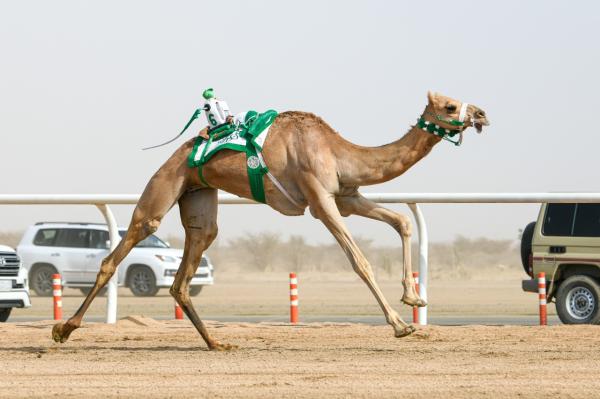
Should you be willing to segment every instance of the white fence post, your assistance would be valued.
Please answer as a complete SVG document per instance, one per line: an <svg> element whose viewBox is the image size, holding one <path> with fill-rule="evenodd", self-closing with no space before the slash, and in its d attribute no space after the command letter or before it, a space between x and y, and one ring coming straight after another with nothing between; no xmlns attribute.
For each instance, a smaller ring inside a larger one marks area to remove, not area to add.
<svg viewBox="0 0 600 399"><path fill-rule="evenodd" d="M117 313L117 293L118 271L117 269L107 284L108 287L107 292L107 304L106 323L112 324L116 323ZM109 231L110 247L110 252L114 251L120 240L120 237L117 224L113 214L108 205L104 204L96 204L97 208L101 211L107 223Z"/></svg>
<svg viewBox="0 0 600 399"><path fill-rule="evenodd" d="M408 205L412 212L417 223L419 242L419 296L426 301L428 300L428 233L424 217L418 205L414 203L409 203ZM428 325L428 306L418 308L419 315L418 319L420 325Z"/></svg>

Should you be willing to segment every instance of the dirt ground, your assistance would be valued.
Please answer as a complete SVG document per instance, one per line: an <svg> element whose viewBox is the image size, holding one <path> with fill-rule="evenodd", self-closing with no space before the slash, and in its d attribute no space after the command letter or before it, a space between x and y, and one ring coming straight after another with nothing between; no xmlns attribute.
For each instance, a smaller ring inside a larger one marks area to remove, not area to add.
<svg viewBox="0 0 600 399"><path fill-rule="evenodd" d="M51 318L52 299L32 296L33 308L14 310L12 322L0 324L0 397L209 397L213 398L348 397L466 398L479 397L600 397L600 326L554 326L550 327L501 326L423 327L411 337L394 339L391 327L354 324L314 323L295 326L277 323L234 323L208 322L210 330L221 341L239 345L239 349L225 353L209 352L189 321L156 321L155 317L165 318L173 315L173 300L166 289L149 298L134 297L127 288L119 288L119 322L114 326L88 322L64 344L55 344L50 337L52 321L22 322L27 317ZM514 272L498 278L450 281L434 280L429 283L430 316L487 316L534 315L538 312L536 295L522 292L520 285L522 273ZM224 276L193 299L200 314L210 320L210 315L229 316L286 316L289 311L289 287L286 275L241 274ZM350 273L304 274L299 275L300 316L339 316L382 315L379 307L362 281ZM402 289L400 281L380 278L380 285L388 299L407 321L411 321L411 309L400 304ZM64 289L64 318L71 315L84 299L78 290ZM98 297L87 316L104 316L106 297Z"/></svg>
<svg viewBox="0 0 600 399"><path fill-rule="evenodd" d="M298 398L302 397L353 398L394 397L412 398L533 397L588 398L600 396L600 334L595 326L514 327L510 326L424 327L411 336L400 339L394 338L390 327L353 324L312 324L295 326L263 323L254 324L208 322L211 332L222 341L239 345L239 349L228 352L209 352L188 321L158 321L142 317L130 317L112 326L88 322L64 344L53 343L50 338L52 322L7 323L0 326L0 397L125 397Z"/></svg>

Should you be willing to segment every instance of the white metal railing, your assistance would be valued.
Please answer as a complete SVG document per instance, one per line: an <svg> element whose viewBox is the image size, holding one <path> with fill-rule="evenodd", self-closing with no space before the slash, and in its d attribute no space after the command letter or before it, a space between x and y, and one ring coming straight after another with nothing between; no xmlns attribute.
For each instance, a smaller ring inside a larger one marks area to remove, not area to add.
<svg viewBox="0 0 600 399"><path fill-rule="evenodd" d="M420 294L423 299L427 301L428 241L427 229L424 217L418 205L420 203L537 203L552 202L557 203L582 202L593 203L600 202L600 193L410 193L406 194L398 193L364 193L363 196L378 203L407 203L413 214L417 224L419 243L419 266ZM108 205L130 204L136 204L141 195L133 194L110 195L100 194L29 194L22 195L0 194L0 205L43 205L51 204L64 205L75 204L96 206L102 213L108 225L112 252L119 241L117 224ZM107 323L115 323L117 312L117 273L115 273L108 286L107 315ZM257 204L256 202L225 193L219 193L219 204ZM423 325L427 325L427 307L419 308L419 322Z"/></svg>

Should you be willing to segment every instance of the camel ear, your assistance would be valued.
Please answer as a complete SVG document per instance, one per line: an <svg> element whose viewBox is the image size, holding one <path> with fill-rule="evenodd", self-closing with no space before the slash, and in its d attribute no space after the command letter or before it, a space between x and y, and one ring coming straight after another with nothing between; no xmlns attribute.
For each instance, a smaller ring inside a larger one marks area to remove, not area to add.
<svg viewBox="0 0 600 399"><path fill-rule="evenodd" d="M429 104L432 105L434 105L436 103L436 99L437 95L436 93L432 93L431 91L428 91L427 95Z"/></svg>

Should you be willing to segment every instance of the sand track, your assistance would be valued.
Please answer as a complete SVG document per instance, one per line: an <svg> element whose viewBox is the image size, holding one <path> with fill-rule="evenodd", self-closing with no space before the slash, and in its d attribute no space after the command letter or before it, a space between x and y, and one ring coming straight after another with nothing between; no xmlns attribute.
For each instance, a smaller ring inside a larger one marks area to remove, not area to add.
<svg viewBox="0 0 600 399"><path fill-rule="evenodd" d="M220 340L239 345L240 349L229 352L209 352L188 321L159 322L145 317L119 321L116 326L90 323L73 334L70 341L61 345L49 341L52 322L10 323L0 325L0 397L45 397L56 395L63 397L117 396L168 397L379 397L465 398L469 397L598 397L600 390L600 330L597 326L513 327L425 327L408 338L394 339L390 327L349 324L312 324L296 326L281 324L208 323L211 330Z"/></svg>

